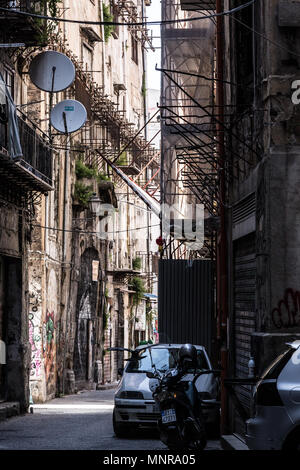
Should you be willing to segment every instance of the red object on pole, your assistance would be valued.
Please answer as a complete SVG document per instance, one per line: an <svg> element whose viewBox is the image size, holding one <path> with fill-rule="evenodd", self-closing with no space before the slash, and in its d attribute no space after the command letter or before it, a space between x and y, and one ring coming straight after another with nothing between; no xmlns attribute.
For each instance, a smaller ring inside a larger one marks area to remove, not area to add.
<svg viewBox="0 0 300 470"><path fill-rule="evenodd" d="M224 73L223 52L224 54L223 44L224 38L223 34L224 16L218 15L216 23L217 32L216 37L216 54L217 74L216 89L219 118L217 124L217 139L218 143L217 147L220 179L219 196L220 220L220 231L218 239L217 256L217 288L220 291L217 293L218 309L218 332L220 336L221 348L221 366L222 370L221 377L221 433L224 434L227 422L227 392L224 384L224 380L227 375L227 362L228 356L227 333L227 320L228 316L227 303L227 250L226 231L225 208L225 199L226 195L224 167L225 168L224 133L224 92L223 87ZM216 13L223 13L222 0L216 0Z"/></svg>
<svg viewBox="0 0 300 470"><path fill-rule="evenodd" d="M163 238L162 237L163 236L158 237L156 240L156 244L159 246L163 246L164 242Z"/></svg>

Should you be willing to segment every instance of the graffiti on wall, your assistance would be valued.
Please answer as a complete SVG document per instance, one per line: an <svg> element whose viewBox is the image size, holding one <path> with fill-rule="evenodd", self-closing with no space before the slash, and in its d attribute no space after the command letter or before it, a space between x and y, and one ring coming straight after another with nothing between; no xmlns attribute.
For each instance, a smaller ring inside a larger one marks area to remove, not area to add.
<svg viewBox="0 0 300 470"><path fill-rule="evenodd" d="M45 361L45 368L46 378L48 379L53 372L54 372L55 354L54 333L55 335L55 321L54 312L49 312L47 309L45 321L43 325L43 354Z"/></svg>
<svg viewBox="0 0 300 470"><path fill-rule="evenodd" d="M41 312L37 312L37 307L33 307L31 312L29 314L29 340L31 347L31 365L30 378L34 379L38 379L40 377L42 364L42 338L40 326Z"/></svg>
<svg viewBox="0 0 300 470"><path fill-rule="evenodd" d="M42 336L41 321L42 317L41 302L41 298L40 293L41 291L39 282L34 278L31 284L31 291L29 297L29 301L30 305L29 310L29 340L31 347L31 363L30 378L34 380L40 378L42 371L43 362L42 351Z"/></svg>
<svg viewBox="0 0 300 470"><path fill-rule="evenodd" d="M256 309L257 327L259 331L265 331L267 322L267 295L268 265L269 262L268 255L269 250L267 241L266 226L267 213L266 202L267 195L266 192L267 185L264 165L262 164L259 169L258 184L256 195L256 288L257 296Z"/></svg>
<svg viewBox="0 0 300 470"><path fill-rule="evenodd" d="M300 291L297 291L291 288L287 288L285 291L284 296L278 303L277 307L272 310L271 315L271 319L273 324L277 329L290 328L300 327Z"/></svg>
<svg viewBox="0 0 300 470"><path fill-rule="evenodd" d="M56 348L57 308L57 278L54 269L51 269L48 279L47 292L47 307L43 325L43 352L45 372L47 394L52 394L55 392L56 384Z"/></svg>

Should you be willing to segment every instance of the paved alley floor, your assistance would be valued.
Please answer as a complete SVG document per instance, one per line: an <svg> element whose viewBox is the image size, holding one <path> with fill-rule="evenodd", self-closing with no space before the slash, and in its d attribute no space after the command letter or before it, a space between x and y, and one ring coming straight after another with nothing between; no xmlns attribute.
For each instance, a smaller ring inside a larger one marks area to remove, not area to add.
<svg viewBox="0 0 300 470"><path fill-rule="evenodd" d="M42 405L33 405L33 412L23 416L14 417L0 423L0 450L162 450L167 448L160 441L156 432L143 430L125 439L119 439L114 435L112 423L113 400L114 390L102 390L100 391L88 391L52 400ZM222 450L218 440L209 440L206 450Z"/></svg>

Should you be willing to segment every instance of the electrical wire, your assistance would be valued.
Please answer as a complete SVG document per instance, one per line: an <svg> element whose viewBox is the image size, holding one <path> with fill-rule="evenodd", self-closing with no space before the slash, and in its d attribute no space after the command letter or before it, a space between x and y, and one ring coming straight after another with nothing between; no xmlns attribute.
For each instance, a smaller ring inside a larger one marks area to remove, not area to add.
<svg viewBox="0 0 300 470"><path fill-rule="evenodd" d="M62 229L53 227L45 226L38 224L31 224L32 227L36 227L51 230L62 232L76 233L91 234L99 235L100 234L115 234L119 233L145 229L154 227L158 227L161 225L159 224L151 225L143 227L139 227L130 229L121 230L109 232L93 231L88 231L75 228L68 230L70 229Z"/></svg>
<svg viewBox="0 0 300 470"><path fill-rule="evenodd" d="M73 20L69 19L38 14L15 10L8 8L0 7L0 11L12 14L12 12L17 15L47 20L51 21L80 24L98 25L109 26L141 26L154 25L175 24L185 22L189 22L229 15L242 10L254 4L257 0L252 0L244 4L229 10L219 13L215 13L208 15L204 15L200 17L194 17L178 19L168 20L149 21L135 22L114 22L100 21L78 20Z"/></svg>

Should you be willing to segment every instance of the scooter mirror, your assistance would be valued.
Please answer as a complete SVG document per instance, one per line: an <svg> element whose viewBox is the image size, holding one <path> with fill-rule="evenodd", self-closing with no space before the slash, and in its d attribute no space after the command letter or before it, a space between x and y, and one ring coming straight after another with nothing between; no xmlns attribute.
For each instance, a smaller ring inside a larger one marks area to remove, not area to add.
<svg viewBox="0 0 300 470"><path fill-rule="evenodd" d="M153 372L149 371L147 373L146 371L146 376L150 379L155 378L155 376Z"/></svg>

